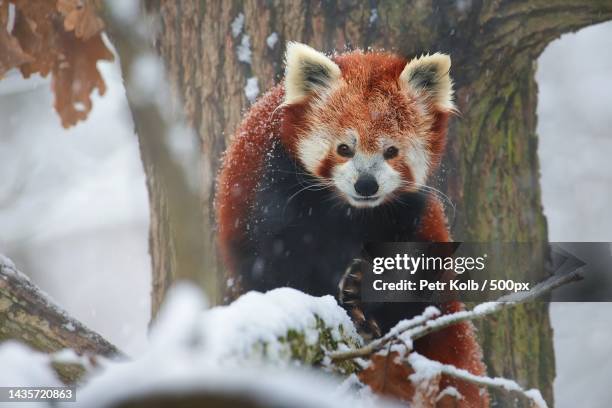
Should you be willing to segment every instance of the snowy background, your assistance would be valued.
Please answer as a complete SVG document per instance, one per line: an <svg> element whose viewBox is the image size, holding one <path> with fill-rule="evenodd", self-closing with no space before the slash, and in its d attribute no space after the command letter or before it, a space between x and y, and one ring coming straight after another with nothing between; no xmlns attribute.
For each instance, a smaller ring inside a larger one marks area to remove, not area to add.
<svg viewBox="0 0 612 408"><path fill-rule="evenodd" d="M48 80L38 79L24 81L15 75L0 81L0 253L5 253L40 286L73 315L132 355L138 354L146 343L150 301L150 262L148 254L148 207L143 170L117 64L99 64L109 89L103 98L95 98L93 111L87 121L68 131L61 128L59 119L53 110ZM540 59L537 79L540 87L539 126L543 200L548 221L551 241L612 241L612 218L608 210L612 197L612 114L612 53L603 51L612 49L612 22L566 35L549 46ZM612 332L609 324L612 306L598 304L557 304L552 306L558 375L554 388L558 407L605 407L610 396L608 380L612 375Z"/></svg>
<svg viewBox="0 0 612 408"><path fill-rule="evenodd" d="M612 214L610 208L612 198L612 69L612 23L606 23L584 29L577 33L565 35L548 47L539 60L537 78L539 89L538 116L539 152L542 176L541 180L544 208L548 223L550 241L612 241ZM556 355L557 378L555 382L556 407L609 407L612 394L609 383L612 376L612 304L590 303L555 303L551 307Z"/></svg>
<svg viewBox="0 0 612 408"><path fill-rule="evenodd" d="M108 86L107 92L102 98L94 94L93 109L88 120L68 130L64 130L54 109L48 80L37 78L25 81L18 75L12 75L0 81L0 252L7 255L42 288L71 314L112 341L130 354L137 352L146 340L150 303L150 262L148 252L148 203L143 169L140 161L138 146L125 96L118 64L100 63L100 68Z"/></svg>

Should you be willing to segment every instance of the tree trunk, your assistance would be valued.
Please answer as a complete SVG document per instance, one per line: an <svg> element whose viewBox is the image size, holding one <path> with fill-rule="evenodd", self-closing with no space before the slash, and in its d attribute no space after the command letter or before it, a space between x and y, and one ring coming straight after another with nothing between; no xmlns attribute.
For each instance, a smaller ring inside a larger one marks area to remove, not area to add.
<svg viewBox="0 0 612 408"><path fill-rule="evenodd" d="M205 291L212 303L216 301L217 274L216 251L209 232L212 227L208 222L209 217L203 218L202 207L207 214L209 204L202 205L202 198L206 196L200 191L199 168L200 157L195 153L195 163L185 163L172 151L173 137L196 138L198 146L200 138L191 130L177 134L176 129L184 128L180 102L163 83L156 84L156 89L142 89L142 85L134 75L138 63L149 58L155 51L149 38L145 38L137 29L148 26L149 22L144 14L130 24L123 21L106 8L104 17L109 35L120 57L121 69L125 84L126 94L134 123L147 184L150 212L149 250L152 263L152 318L156 315L168 289L176 280L190 280L197 284ZM166 98L159 101L159 94Z"/></svg>
<svg viewBox="0 0 612 408"><path fill-rule="evenodd" d="M149 11L158 14L160 22L156 42L174 88L182 96L188 121L198 133L201 142L203 186L202 195L207 264L215 267L212 204L215 178L221 156L244 112L250 106L243 88L249 78L256 78L259 89L265 92L282 77L284 44L290 40L303 42L323 51L342 50L346 48L382 48L410 57L439 50L452 56L457 104L461 113L451 124L446 158L437 181L457 205L457 215L453 222L453 235L456 240L471 241L546 242L547 229L540 198L536 127L537 86L534 77L536 60L548 43L563 33L612 18L612 3L604 0L479 1L471 0L440 2L423 0L406 3L394 1L251 1L179 1L148 2ZM543 303L522 306L479 326L490 376L500 375L515 378L525 385L540 388L547 401L552 401L554 359L548 309ZM152 247L154 260L166 251L162 228L161 247ZM538 246L534 246L533 264L544 266ZM251 49L250 63L237 53L240 47ZM163 191L150 190L152 202L163 201ZM504 407L513 404L509 396L495 395ZM522 260L513 260L508 270L520 271ZM278 42L270 46L266 40L271 33L278 33ZM509 271L500 271L499 276L508 276Z"/></svg>

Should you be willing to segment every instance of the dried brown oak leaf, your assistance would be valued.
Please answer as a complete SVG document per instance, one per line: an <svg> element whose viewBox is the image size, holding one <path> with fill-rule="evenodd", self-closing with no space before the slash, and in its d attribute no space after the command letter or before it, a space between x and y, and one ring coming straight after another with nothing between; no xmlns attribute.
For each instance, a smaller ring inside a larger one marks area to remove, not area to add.
<svg viewBox="0 0 612 408"><path fill-rule="evenodd" d="M57 9L64 17L64 27L66 31L74 31L76 37L84 40L88 40L100 32L105 27L102 19L97 16L96 12L100 7L99 0L57 0Z"/></svg>
<svg viewBox="0 0 612 408"><path fill-rule="evenodd" d="M33 61L32 57L23 51L17 39L11 36L5 28L6 26L4 22L0 21L2 28L0 28L0 78L2 78L7 71L13 68L19 67L21 65Z"/></svg>
<svg viewBox="0 0 612 408"><path fill-rule="evenodd" d="M63 33L63 53L59 63L54 66L52 88L55 95L54 107L60 116L64 127L69 127L86 118L92 107L91 94L96 87L101 96L105 93L106 87L103 79L96 66L97 60L113 60L113 55L108 49L102 40L100 34L86 41L79 40L71 33Z"/></svg>
<svg viewBox="0 0 612 408"><path fill-rule="evenodd" d="M420 384L415 385L408 377L415 371L405 363L398 360L398 352L391 352L385 355L376 354L371 357L369 366L358 374L359 378L362 383L368 385L374 393L385 396L405 402L409 405L426 408L441 407L435 403L439 390L438 386L439 378L435 378Z"/></svg>
<svg viewBox="0 0 612 408"><path fill-rule="evenodd" d="M25 54L29 55L31 59L20 64L19 68L25 78L35 73L45 76L52 72L52 87L55 97L54 107L60 116L63 127L69 127L86 118L92 107L91 94L96 88L102 96L106 89L103 79L97 68L97 62L101 60L113 61L113 56L101 38L102 22L95 14L95 3L60 0L33 1L29 0L11 0L16 9L15 23L12 35L18 42Z"/></svg>
<svg viewBox="0 0 612 408"><path fill-rule="evenodd" d="M33 58L23 50L16 38L15 39L8 30L10 25L11 32L14 28L14 16L12 22L9 22L9 6L8 2L0 2L0 80L7 71L11 69L33 60Z"/></svg>
<svg viewBox="0 0 612 408"><path fill-rule="evenodd" d="M12 34L19 42L24 51L32 57L31 61L21 64L19 68L24 78L28 78L31 74L38 73L44 77L50 73L57 61L58 56L61 52L61 38L64 30L61 24L61 20L52 1L38 1L34 2L27 0L12 0L16 8L15 24Z"/></svg>

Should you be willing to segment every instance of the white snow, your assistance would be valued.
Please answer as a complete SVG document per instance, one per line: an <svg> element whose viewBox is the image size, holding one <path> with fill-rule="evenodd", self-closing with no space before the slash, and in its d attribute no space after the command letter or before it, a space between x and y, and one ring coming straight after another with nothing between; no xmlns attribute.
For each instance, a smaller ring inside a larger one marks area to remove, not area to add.
<svg viewBox="0 0 612 408"><path fill-rule="evenodd" d="M395 337L411 328L421 325L429 320L439 316L441 314L439 309L433 306L428 306L421 314L414 317L410 319L405 319L399 322L385 334L383 338L387 339ZM409 342L411 341L409 337L402 336L402 340Z"/></svg>
<svg viewBox="0 0 612 408"><path fill-rule="evenodd" d="M436 398L436 402L440 401L443 397L448 396L450 396L457 400L459 400L463 398L463 397L459 391L454 387L450 386L449 386L442 390L438 395Z"/></svg>
<svg viewBox="0 0 612 408"><path fill-rule="evenodd" d="M485 302L487 303L483 303L476 305L473 309L473 313L479 315L491 313L498 307L499 307L499 303L497 302Z"/></svg>
<svg viewBox="0 0 612 408"><path fill-rule="evenodd" d="M11 34L13 30L15 23L15 17L16 15L15 10L15 6L13 3L9 3L8 6L8 15L6 29L9 34Z"/></svg>
<svg viewBox="0 0 612 408"><path fill-rule="evenodd" d="M317 344L320 331L317 325L317 317L329 328L334 340L346 346L344 340L349 339L355 344L360 344L361 339L356 332L350 319L344 310L339 307L332 296L314 297L290 288L280 288L265 293L249 292L227 306L219 306L205 311L207 303L201 291L190 284L183 283L175 286L169 293L166 301L151 331L150 347L148 353L160 353L178 346L188 349L204 362L228 365L233 364L264 361L268 364L285 366L290 363L291 352L290 346L283 338L291 331L303 333L307 344Z"/></svg>
<svg viewBox="0 0 612 408"><path fill-rule="evenodd" d="M531 399L539 408L547 408L547 405L540 392L535 389L525 390L514 381L504 378L493 378L482 376L477 376L465 370L456 367L431 360L415 352L408 354L407 360L415 372L409 376L410 380L416 383L425 382L441 374L445 374L461 378L484 385L504 388L505 390L509 391L522 393Z"/></svg>
<svg viewBox="0 0 612 408"><path fill-rule="evenodd" d="M612 78L610 72L612 65L612 54L600 51L606 49L612 49L612 22L587 28L575 34L566 34L546 48L538 62L537 80L539 91L538 116L538 133L540 137L538 151L541 162L542 180L542 197L545 213L549 221L549 235L553 241L612 241L612 217L609 212L612 199L612 144L612 116L609 111L612 104ZM583 75L587 63L589 75Z"/></svg>
<svg viewBox="0 0 612 408"><path fill-rule="evenodd" d="M26 346L12 340L0 343L0 385L4 387L13 386L20 386L24 387L33 386L58 386L62 385L54 372L49 365L50 359L48 355L32 350Z"/></svg>
<svg viewBox="0 0 612 408"><path fill-rule="evenodd" d="M102 97L93 93L93 108L87 121L67 130L63 129L54 108L49 79L43 79L37 76L24 81L15 70L0 82L0 122L3 128L0 143L0 208L0 251L11 258L20 270L24 272L70 314L130 354L137 353L146 342L150 297L150 262L147 243L149 218L147 192L137 141L124 92L119 63L98 63L107 85L107 93Z"/></svg>
<svg viewBox="0 0 612 408"><path fill-rule="evenodd" d="M530 389L523 392L528 397L539 407L545 408L547 407L547 403L546 402L542 396L539 390L535 389Z"/></svg>
<svg viewBox="0 0 612 408"><path fill-rule="evenodd" d="M219 395L238 395L270 406L339 407L391 407L386 402L363 389L355 390L360 385L355 376L343 382L341 378L295 365L284 365L280 371L273 360L246 360L244 352L261 342L266 342L269 355L283 347L276 337L284 335L291 328L312 333L316 331L316 315L327 325L337 328L332 335L339 340L338 325L343 324L345 333L358 339L348 316L331 296L316 298L288 288L277 289L264 294L251 292L230 305L205 311L206 303L199 289L187 284L180 284L171 290L151 333L151 341L139 357L118 361L101 359L98 368L84 380L84 386L77 390L77 402L63 404L62 407L103 407L119 401L153 392L168 392L172 394L197 393ZM49 356L34 352L19 344L9 342L0 344L0 385L39 386L60 385L49 365L52 362L87 363L71 350L63 350Z"/></svg>
<svg viewBox="0 0 612 408"><path fill-rule="evenodd" d="M257 77L251 77L247 79L247 82L244 89L245 93L246 96L250 103L256 102L255 101L260 92Z"/></svg>
<svg viewBox="0 0 612 408"><path fill-rule="evenodd" d="M272 32L266 39L266 43L268 47L269 48L273 50L278 41L278 35L276 32Z"/></svg>
<svg viewBox="0 0 612 408"><path fill-rule="evenodd" d="M139 6L139 2L120 0L107 0L108 7L114 18L118 19L122 22L126 24L133 24L137 21L140 11Z"/></svg>
<svg viewBox="0 0 612 408"><path fill-rule="evenodd" d="M238 395L270 405L278 404L311 407L366 407L346 390L341 390L337 379L312 372L289 368L279 371L261 366L232 369L204 363L195 364L192 360L193 354L180 349L183 345L172 344L174 347L147 354L138 360L123 362L102 360L100 369L87 380L85 386L77 390L77 401L59 405L63 407L105 407L129 397L137 397L149 392L163 392L187 394L191 392L215 395ZM63 386L51 366L51 362L66 363L82 363L83 359L68 349L50 356L34 351L19 343L10 341L0 344L0 382L3 386L36 387ZM48 406L41 403L20 403L20 406Z"/></svg>
<svg viewBox="0 0 612 408"><path fill-rule="evenodd" d="M232 36L235 38L241 33L244 25L245 17L243 13L239 13L232 22L231 25Z"/></svg>
<svg viewBox="0 0 612 408"><path fill-rule="evenodd" d="M84 360L88 360L88 358L83 356L79 356L74 350L70 349L63 349L59 351L54 353L49 356L49 360L55 363L66 364L81 364Z"/></svg>
<svg viewBox="0 0 612 408"><path fill-rule="evenodd" d="M15 265L12 260L5 256L0 254L0 270L2 273L0 276L1 277L17 282L23 285L32 286L32 283L30 278L17 269ZM40 291L42 297L49 297Z"/></svg>
<svg viewBox="0 0 612 408"><path fill-rule="evenodd" d="M143 53L138 55L131 67L130 78L129 84L130 84L133 97L136 101L145 103L157 99L159 89L166 83L164 71L162 64L158 56L152 53Z"/></svg>
<svg viewBox="0 0 612 408"><path fill-rule="evenodd" d="M191 284L183 283L177 283L168 294L164 306L160 311L150 333L151 337L149 352L163 352L165 349L178 346L186 346L199 344L194 340L197 335L199 320L207 306L207 302L200 290ZM209 327L208 329L215 330L215 328Z"/></svg>
<svg viewBox="0 0 612 408"><path fill-rule="evenodd" d="M250 39L248 35L242 35L241 42L238 46L236 51L237 55L239 61L249 64L251 64L251 60L252 52L250 46Z"/></svg>
<svg viewBox="0 0 612 408"><path fill-rule="evenodd" d="M32 91L43 86L48 86L49 82L48 78L45 79L38 74L33 74L28 80L24 80L19 70L14 68L6 72L0 83L0 98L21 93ZM5 118L4 119L14 121L14 118Z"/></svg>
<svg viewBox="0 0 612 408"><path fill-rule="evenodd" d="M5 268L7 270L11 269L7 273L11 272L16 271L16 267L12 260L2 254L0 254L0 266L4 272Z"/></svg>
<svg viewBox="0 0 612 408"><path fill-rule="evenodd" d="M565 35L548 46L539 59L536 77L539 89L538 114L539 153L541 173L542 199L547 221L550 241L612 241L612 218L609 213L612 200L612 139L610 133L612 118L609 111L612 104L611 53L600 51L612 48L612 21ZM554 331L556 375L554 386L555 407L566 408L579 406L598 407L609 406L609 379L612 375L612 333L610 329L611 303L552 303L550 308L551 320Z"/></svg>
<svg viewBox="0 0 612 408"><path fill-rule="evenodd" d="M186 180L193 191L199 191L202 181L202 176L200 161L200 144L198 136L192 128L183 123L173 123L168 131L167 137L165 139L165 143L168 147L176 163L180 164L181 168Z"/></svg>
<svg viewBox="0 0 612 408"><path fill-rule="evenodd" d="M472 0L457 0L456 3L456 7L458 11L462 13L466 13L472 6Z"/></svg>
<svg viewBox="0 0 612 408"><path fill-rule="evenodd" d="M369 24L371 25L375 23L378 19L378 12L376 8L372 8L370 11Z"/></svg>
<svg viewBox="0 0 612 408"><path fill-rule="evenodd" d="M108 406L112 403L154 392L186 395L190 393L208 395L228 395L241 396L248 400L256 401L265 406L286 406L320 408L345 407L349 408L370 407L392 407L377 397L372 404L348 393L338 392L339 381L315 372L288 368L281 371L264 367L244 367L240 369L234 369L206 364L193 364L189 354L180 356L170 352L171 361L166 357L158 355L125 364L114 364L105 366L105 372L93 378L91 382L77 392L78 398L76 406L92 408ZM74 403L65 403L62 407L75 407Z"/></svg>
<svg viewBox="0 0 612 408"><path fill-rule="evenodd" d="M340 341L342 337L338 329L341 325L345 336L350 337L355 343L359 343L360 339L345 311L339 307L332 296L313 297L289 288L279 288L263 294L256 292L247 293L230 305L214 308L203 315L199 332L204 340L208 356L219 361L233 360L240 361L259 357L253 351L255 346L266 343L265 357L285 366L290 353L289 346L278 339L286 335L288 331L293 330L304 333L308 344L314 344L318 341L317 316L331 329L331 334L336 341Z"/></svg>

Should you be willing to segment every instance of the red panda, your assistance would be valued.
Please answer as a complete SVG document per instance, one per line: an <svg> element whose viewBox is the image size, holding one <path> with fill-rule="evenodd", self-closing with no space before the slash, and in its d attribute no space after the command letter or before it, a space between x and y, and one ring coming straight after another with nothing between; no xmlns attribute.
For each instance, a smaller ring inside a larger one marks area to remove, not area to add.
<svg viewBox="0 0 612 408"><path fill-rule="evenodd" d="M335 294L345 271L367 242L412 241L447 242L450 236L442 204L428 192L427 179L439 163L444 149L448 120L454 110L449 56L438 53L408 60L390 53L356 51L328 57L303 44L288 43L285 79L258 100L245 117L224 157L217 184L216 202L219 246L228 274L228 297L232 298L249 290L265 291L277 287L289 286L317 296ZM462 368L479 375L486 372L471 324L458 324L419 340L415 349L427 357ZM392 303L377 306L370 311L383 332L402 319L420 313L426 305ZM443 378L447 385L454 385L464 397L460 406L488 406L488 397L475 386ZM439 305L447 314L463 307L459 302Z"/></svg>

